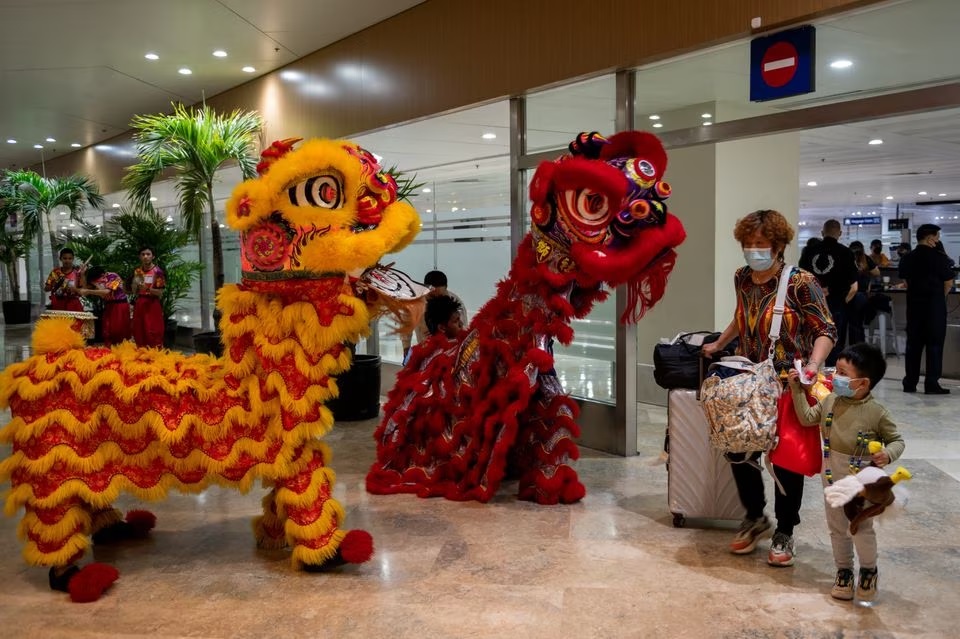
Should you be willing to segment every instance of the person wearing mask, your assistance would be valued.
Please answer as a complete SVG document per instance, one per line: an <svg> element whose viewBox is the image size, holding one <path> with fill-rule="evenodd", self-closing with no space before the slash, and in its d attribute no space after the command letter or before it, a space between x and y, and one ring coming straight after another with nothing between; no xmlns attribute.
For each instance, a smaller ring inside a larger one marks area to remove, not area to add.
<svg viewBox="0 0 960 639"><path fill-rule="evenodd" d="M64 248L59 251L60 266L53 269L50 273L45 283L44 290L50 293L51 310L62 311L82 312L84 309L78 292L81 275L80 270L74 267L75 255L73 250L69 248Z"/></svg>
<svg viewBox="0 0 960 639"><path fill-rule="evenodd" d="M898 261L903 259L903 257L911 252L911 247L909 243L905 242L899 244L896 250L897 257Z"/></svg>
<svg viewBox="0 0 960 639"><path fill-rule="evenodd" d="M943 350L946 333L947 309L947 296L954 283L954 272L946 255L935 248L940 236L940 227L933 224L923 224L916 230L917 246L912 252L902 258L899 267L899 275L906 282L907 322L907 335L903 391L909 393L916 392L919 381L921 356L926 353L926 367L924 385L925 393L935 395L948 394L950 390L941 387L939 381L942 371Z"/></svg>
<svg viewBox="0 0 960 639"><path fill-rule="evenodd" d="M858 292L857 277L857 269L852 251L838 242L842 234L842 228L839 221L832 219L825 221L822 231L823 241L798 263L801 268L814 274L826 295L827 303L837 330L837 340L832 351L825 361L827 366L834 366L838 356L846 344L847 322L846 306Z"/></svg>
<svg viewBox="0 0 960 639"><path fill-rule="evenodd" d="M870 257L866 255L863 242L855 241L850 243L849 247L853 254L857 270L857 292L847 305L848 329L848 344L857 344L865 341L865 319L869 298L870 285L872 280L880 276L879 268Z"/></svg>
<svg viewBox="0 0 960 639"><path fill-rule="evenodd" d="M769 350L769 335L780 278L786 269L783 256L785 249L794 236L794 231L781 213L771 210L759 210L737 221L733 235L741 245L747 265L737 270L734 279L737 302L734 317L717 340L702 347L704 357L711 357L739 337L738 354L758 363L767 358ZM780 336L774 350L774 365L784 383L796 360L802 360L804 376L815 375L836 341L836 330L820 285L811 273L795 268L790 275ZM730 545L733 554L749 554L757 547L759 539L772 527L764 512L766 505L764 483L759 462L761 451L750 453L728 453L739 497L746 511L746 516ZM775 491L776 528L767 559L771 566L793 566L795 550L793 532L798 523L803 492L804 476L772 464L773 473L784 491Z"/></svg>
<svg viewBox="0 0 960 639"><path fill-rule="evenodd" d="M879 239L873 239L870 244L871 252L869 257L878 267L883 268L889 267L891 262L888 256L883 251L883 242Z"/></svg>

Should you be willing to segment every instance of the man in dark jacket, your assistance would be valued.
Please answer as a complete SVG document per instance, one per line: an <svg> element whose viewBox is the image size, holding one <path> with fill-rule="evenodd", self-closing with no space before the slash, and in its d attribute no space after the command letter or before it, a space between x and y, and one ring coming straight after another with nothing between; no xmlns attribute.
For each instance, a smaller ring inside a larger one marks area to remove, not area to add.
<svg viewBox="0 0 960 639"><path fill-rule="evenodd" d="M822 230L823 242L805 252L799 263L801 268L814 274L827 296L827 303L837 329L838 338L833 349L825 362L826 366L835 366L838 354L845 348L847 330L846 305L857 292L857 280L858 272L852 251L838 242L842 234L842 228L839 221L832 219L825 222Z"/></svg>
<svg viewBox="0 0 960 639"><path fill-rule="evenodd" d="M946 297L954 283L954 273L947 256L936 249L941 227L931 224L923 224L916 231L917 247L901 259L899 266L899 275L907 284L907 338L905 364L906 375L903 380L903 391L909 393L916 392L919 380L921 357L926 350L926 368L924 386L926 394L946 394L951 391L940 386L939 381L942 371L943 348L945 343L947 314Z"/></svg>

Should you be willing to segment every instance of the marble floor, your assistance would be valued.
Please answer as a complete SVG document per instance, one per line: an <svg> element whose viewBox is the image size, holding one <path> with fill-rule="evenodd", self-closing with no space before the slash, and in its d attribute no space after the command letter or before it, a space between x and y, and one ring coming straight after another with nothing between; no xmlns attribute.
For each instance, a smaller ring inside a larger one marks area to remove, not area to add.
<svg viewBox="0 0 960 639"><path fill-rule="evenodd" d="M797 537L799 562L792 568L771 568L765 563L766 543L753 555L735 556L726 552L735 522L711 522L675 529L666 503L666 469L657 460L663 440L663 414L656 409L642 410L638 457L616 458L585 450L577 467L589 493L581 504L546 508L514 500L516 484L505 484L492 504L458 503L405 496L373 497L363 490L363 476L374 456L374 421L340 423L329 436L338 478L335 495L346 507L348 526L371 531L378 549L371 562L329 574L294 573L284 552L257 552L248 523L259 511L260 489L244 495L216 488L196 496L177 496L148 506L158 515L158 527L148 540L95 548L93 558L116 565L122 577L99 602L73 605L65 595L48 590L46 570L25 566L16 537L17 516L0 518L0 637L74 638L151 636L224 638L303 637L465 638L472 637L564 637L751 638L956 637L960 598L960 543L952 535L960 529L960 465L960 387L950 396L903 395L894 379L884 381L876 392L898 421L908 444L902 463L914 473L907 510L880 526L880 597L872 609L837 601L828 596L834 573L817 480L810 479ZM7 359L22 354L27 335L10 328L2 343ZM123 499L121 508L136 507L135 501Z"/></svg>

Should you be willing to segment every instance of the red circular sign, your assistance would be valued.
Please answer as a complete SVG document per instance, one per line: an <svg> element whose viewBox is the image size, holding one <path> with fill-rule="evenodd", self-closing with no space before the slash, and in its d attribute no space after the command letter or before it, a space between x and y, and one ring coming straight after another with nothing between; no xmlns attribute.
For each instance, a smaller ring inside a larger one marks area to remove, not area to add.
<svg viewBox="0 0 960 639"><path fill-rule="evenodd" d="M792 80L798 68L798 53L796 49L791 43L782 41L774 44L768 48L762 59L761 77L766 85L775 88L782 87Z"/></svg>

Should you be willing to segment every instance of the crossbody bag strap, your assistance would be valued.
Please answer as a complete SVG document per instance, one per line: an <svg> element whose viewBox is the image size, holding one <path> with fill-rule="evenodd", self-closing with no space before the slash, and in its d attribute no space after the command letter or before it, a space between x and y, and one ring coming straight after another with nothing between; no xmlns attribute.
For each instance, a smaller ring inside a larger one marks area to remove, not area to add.
<svg viewBox="0 0 960 639"><path fill-rule="evenodd" d="M785 309L786 298L790 280L794 269L793 265L784 265L780 277L779 286L775 302L769 337L769 347L768 358L773 359L776 344L780 336L782 321Z"/></svg>

